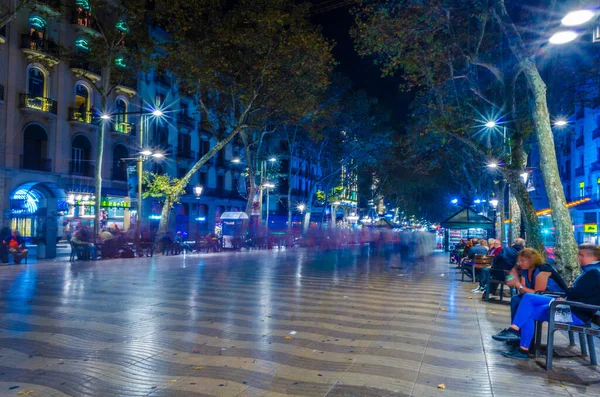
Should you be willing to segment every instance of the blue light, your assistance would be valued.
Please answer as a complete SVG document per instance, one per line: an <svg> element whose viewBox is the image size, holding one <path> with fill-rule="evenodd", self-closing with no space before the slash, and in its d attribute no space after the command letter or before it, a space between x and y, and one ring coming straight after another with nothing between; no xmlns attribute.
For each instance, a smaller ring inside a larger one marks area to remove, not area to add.
<svg viewBox="0 0 600 397"><path fill-rule="evenodd" d="M457 204L458 203L458 199L452 199L451 202L453 204Z"/></svg>
<svg viewBox="0 0 600 397"><path fill-rule="evenodd" d="M480 204L481 202L482 201L478 199L473 202L476 204Z"/></svg>

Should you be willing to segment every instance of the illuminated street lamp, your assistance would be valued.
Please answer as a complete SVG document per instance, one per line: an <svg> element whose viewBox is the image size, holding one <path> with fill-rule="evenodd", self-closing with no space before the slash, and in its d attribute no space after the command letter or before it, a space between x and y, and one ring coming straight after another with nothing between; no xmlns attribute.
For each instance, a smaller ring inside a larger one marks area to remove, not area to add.
<svg viewBox="0 0 600 397"><path fill-rule="evenodd" d="M197 212L196 221L200 221L200 199L203 191L203 187L198 185L193 188L193 191L196 197L197 203ZM198 228L197 230L199 230L199 225Z"/></svg>
<svg viewBox="0 0 600 397"><path fill-rule="evenodd" d="M237 158L234 158L230 161L235 164L239 164L241 163L241 159L236 157Z"/></svg>
<svg viewBox="0 0 600 397"><path fill-rule="evenodd" d="M559 119L554 122L554 124L555 126L560 127L566 126L569 123L565 120L563 119Z"/></svg>
<svg viewBox="0 0 600 397"><path fill-rule="evenodd" d="M452 199L451 202L453 204L457 204L458 203L458 199L454 198L456 199Z"/></svg>
<svg viewBox="0 0 600 397"><path fill-rule="evenodd" d="M577 32L571 31L561 31L554 34L550 37L549 42L552 44L559 45L568 43L575 40L578 36Z"/></svg>
<svg viewBox="0 0 600 397"><path fill-rule="evenodd" d="M492 163L487 164L487 167L493 169L498 168L498 163L494 162L490 162Z"/></svg>
<svg viewBox="0 0 600 397"><path fill-rule="evenodd" d="M491 199L493 200L489 200L490 205L495 209L496 208L497 208L499 201L496 199Z"/></svg>
<svg viewBox="0 0 600 397"><path fill-rule="evenodd" d="M485 127L489 128L493 128L497 126L497 125L496 121L492 120L490 120L485 123Z"/></svg>
<svg viewBox="0 0 600 397"><path fill-rule="evenodd" d="M568 13L561 21L562 25L567 26L579 26L584 24L588 22L594 18L595 14L592 10L577 10Z"/></svg>

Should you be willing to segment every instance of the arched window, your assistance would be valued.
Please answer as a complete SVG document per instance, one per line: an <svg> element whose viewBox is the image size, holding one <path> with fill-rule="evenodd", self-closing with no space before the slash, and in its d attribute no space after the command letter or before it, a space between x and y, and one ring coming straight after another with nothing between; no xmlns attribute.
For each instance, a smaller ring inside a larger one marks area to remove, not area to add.
<svg viewBox="0 0 600 397"><path fill-rule="evenodd" d="M128 109L127 102L121 98L117 98L115 104L115 131L123 133L129 133L127 122L127 107Z"/></svg>
<svg viewBox="0 0 600 397"><path fill-rule="evenodd" d="M91 172L90 160L91 156L91 144L87 137L81 135L77 135L72 142L72 159L70 165L70 173L75 175L92 176L93 172Z"/></svg>
<svg viewBox="0 0 600 397"><path fill-rule="evenodd" d="M82 122L91 123L90 104L90 91L87 86L81 83L77 83L75 87L75 119Z"/></svg>
<svg viewBox="0 0 600 397"><path fill-rule="evenodd" d="M89 41L87 38L83 37L78 37L75 41L75 46L77 51L80 52L88 52L89 50Z"/></svg>
<svg viewBox="0 0 600 397"><path fill-rule="evenodd" d="M47 145L48 137L44 128L37 124L29 124L24 131L23 149L22 162L22 168L27 169L50 172L51 170L51 160L47 159Z"/></svg>
<svg viewBox="0 0 600 397"><path fill-rule="evenodd" d="M45 97L46 91L46 76L44 72L40 68L36 67L30 67L28 72L27 89L28 93L31 98L41 98Z"/></svg>
<svg viewBox="0 0 600 397"><path fill-rule="evenodd" d="M129 155L128 151L126 147L118 143L113 150L113 180L123 181L127 181L127 166L126 162L120 160L128 157Z"/></svg>

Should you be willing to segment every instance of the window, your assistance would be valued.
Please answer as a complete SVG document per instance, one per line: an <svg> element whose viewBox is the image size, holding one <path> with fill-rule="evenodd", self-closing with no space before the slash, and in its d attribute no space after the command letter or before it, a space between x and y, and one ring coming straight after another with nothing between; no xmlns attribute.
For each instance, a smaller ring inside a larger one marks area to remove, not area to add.
<svg viewBox="0 0 600 397"><path fill-rule="evenodd" d="M584 197L585 195L585 184L584 182L580 182L579 185L579 197Z"/></svg>
<svg viewBox="0 0 600 397"><path fill-rule="evenodd" d="M88 88L80 83L76 85L75 92L75 106L82 114L88 111L90 106L89 99L90 96Z"/></svg>
<svg viewBox="0 0 600 397"><path fill-rule="evenodd" d="M122 161L123 158L128 158L129 154L127 149L125 146L118 144L120 145L116 145L113 151L113 180L126 181L127 179L127 166L126 162Z"/></svg>
<svg viewBox="0 0 600 397"><path fill-rule="evenodd" d="M207 172L199 172L199 185L203 186L207 186L208 175Z"/></svg>
<svg viewBox="0 0 600 397"><path fill-rule="evenodd" d="M123 133L128 133L129 131L127 123L127 108L128 106L126 101L121 98L117 98L115 104L115 131Z"/></svg>
<svg viewBox="0 0 600 397"><path fill-rule="evenodd" d="M48 172L51 171L50 160L46 159L48 137L44 128L37 124L30 124L25 128L24 133L22 164L23 169L29 169Z"/></svg>
<svg viewBox="0 0 600 397"><path fill-rule="evenodd" d="M597 180L597 200L600 200L600 176Z"/></svg>
<svg viewBox="0 0 600 397"><path fill-rule="evenodd" d="M88 52L89 50L89 40L86 38L82 37L78 37L75 41L75 46L77 51L80 52Z"/></svg>
<svg viewBox="0 0 600 397"><path fill-rule="evenodd" d="M122 68L126 68L127 65L126 65L124 56L118 56L115 60L115 65L118 67Z"/></svg>
<svg viewBox="0 0 600 397"><path fill-rule="evenodd" d="M178 136L178 147L180 152L190 152L191 148L191 136L187 134L179 133Z"/></svg>
<svg viewBox="0 0 600 397"><path fill-rule="evenodd" d="M90 166L89 162L91 155L91 143L85 136L81 135L77 135L73 140L72 145L72 158L70 166L70 173L76 175L92 176L90 170Z"/></svg>
<svg viewBox="0 0 600 397"><path fill-rule="evenodd" d="M177 172L177 176L178 178L182 178L186 175L187 171L186 168L178 168Z"/></svg>
<svg viewBox="0 0 600 397"><path fill-rule="evenodd" d="M597 222L597 217L596 212L588 212L584 213L584 223L587 224L596 224Z"/></svg>
<svg viewBox="0 0 600 397"><path fill-rule="evenodd" d="M208 141L201 140L200 142L199 153L200 151L200 156L203 156L210 151L210 142Z"/></svg>
<svg viewBox="0 0 600 397"><path fill-rule="evenodd" d="M116 23L115 28L125 33L129 33L127 32L129 31L128 26L125 20L120 20Z"/></svg>
<svg viewBox="0 0 600 397"><path fill-rule="evenodd" d="M217 175L217 189L219 190L223 190L224 188L224 175Z"/></svg>
<svg viewBox="0 0 600 397"><path fill-rule="evenodd" d="M36 67L30 67L28 75L27 88L29 96L33 98L40 98L45 97L46 89L46 77L44 72L40 68Z"/></svg>

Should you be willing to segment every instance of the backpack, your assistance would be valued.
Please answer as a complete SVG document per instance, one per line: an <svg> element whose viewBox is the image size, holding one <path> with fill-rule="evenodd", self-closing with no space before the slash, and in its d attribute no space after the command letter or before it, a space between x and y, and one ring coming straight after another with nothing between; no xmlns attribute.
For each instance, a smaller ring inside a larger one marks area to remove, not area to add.
<svg viewBox="0 0 600 397"><path fill-rule="evenodd" d="M135 256L133 250L132 250L129 248L124 248L121 253L120 256L122 258L134 258Z"/></svg>

